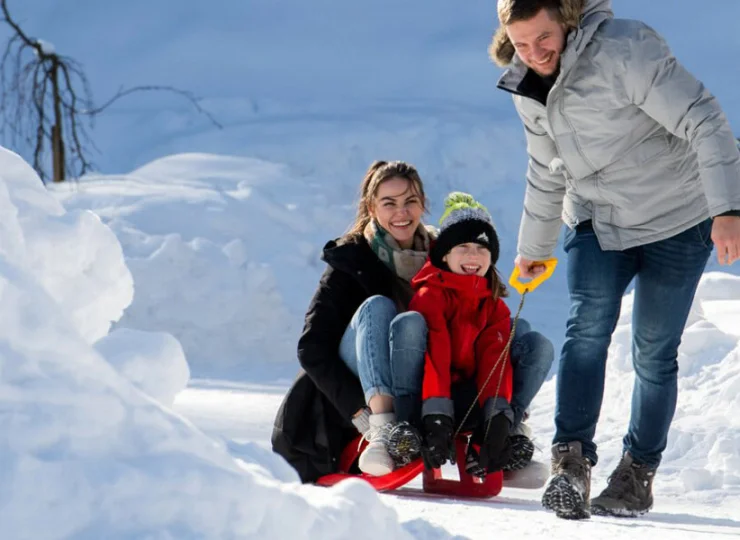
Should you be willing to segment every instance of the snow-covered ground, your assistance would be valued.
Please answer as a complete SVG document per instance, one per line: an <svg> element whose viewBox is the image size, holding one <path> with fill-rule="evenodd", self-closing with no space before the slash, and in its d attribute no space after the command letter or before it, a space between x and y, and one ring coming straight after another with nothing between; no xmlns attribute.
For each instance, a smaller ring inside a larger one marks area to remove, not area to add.
<svg viewBox="0 0 740 540"><path fill-rule="evenodd" d="M45 191L29 167L11 152L0 152L0 311L0 401L2 422L0 508L3 539L110 538L487 538L499 534L541 538L732 537L740 534L740 266L724 269L712 261L702 282L682 346L679 403L664 461L655 483L656 509L639 520L594 519L580 523L563 522L540 510L538 490L509 489L490 501L433 500L419 495L417 480L403 493L377 496L359 481L331 490L300 486L292 469L267 449L275 411L296 370L295 346L305 309L323 267L317 257L325 241L342 233L351 220L361 173L374 158L406 159L419 166L432 205L428 222L435 223L445 194L452 189L468 190L490 207L502 242L501 272L510 271L521 204L526 156L521 128L508 97L494 89L498 70L486 59L485 48L495 25L494 4L485 0L348 3L335 0L258 2L239 0L102 3L94 0L11 2L9 7L29 32L83 63L100 102L123 84L173 84L196 92L225 128L220 131L172 95L139 95L122 102L101 118L95 132L101 173ZM615 8L620 16L643 18L665 34L680 59L718 95L733 125L740 126L740 72L732 70L740 43L735 29L740 3L724 0L704 12L693 2L623 0ZM594 491L600 490L616 461L628 419L632 376L629 354L631 298L628 294L611 351L604 408L597 436L602 461L594 471ZM522 315L560 345L567 301L563 268L527 301ZM536 400L531 420L543 462L551 439L555 381L551 377Z"/></svg>

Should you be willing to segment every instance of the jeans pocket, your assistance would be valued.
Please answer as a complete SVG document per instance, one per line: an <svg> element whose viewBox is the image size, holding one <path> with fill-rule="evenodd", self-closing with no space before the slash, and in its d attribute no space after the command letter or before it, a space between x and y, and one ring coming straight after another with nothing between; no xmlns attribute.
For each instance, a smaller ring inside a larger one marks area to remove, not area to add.
<svg viewBox="0 0 740 540"><path fill-rule="evenodd" d="M714 245L711 236L713 221L711 218L698 224L693 227L694 233L697 239L702 245L704 247L710 250L712 249Z"/></svg>
<svg viewBox="0 0 740 540"><path fill-rule="evenodd" d="M595 234L591 220L586 220L576 225L574 228L566 227L563 244L563 248L566 253L567 254L573 246L578 236L583 237L587 235L595 235Z"/></svg>

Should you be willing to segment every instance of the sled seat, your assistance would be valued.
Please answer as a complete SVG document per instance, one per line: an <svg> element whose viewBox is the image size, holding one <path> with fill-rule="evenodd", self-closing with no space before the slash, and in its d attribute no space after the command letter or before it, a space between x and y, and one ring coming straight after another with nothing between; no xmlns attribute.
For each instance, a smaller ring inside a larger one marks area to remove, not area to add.
<svg viewBox="0 0 740 540"><path fill-rule="evenodd" d="M503 472L497 471L489 474L483 479L468 474L465 470L466 447L470 433L459 433L455 441L456 457L460 480L443 478L441 469L425 470L423 460L419 458L405 466L399 468L386 475L378 476L350 472L368 442L360 436L350 442L344 449L340 458L338 472L323 476L317 480L316 484L322 486L331 486L350 478L358 478L368 482L373 488L380 492L398 489L423 473L423 492L455 497L488 498L495 496L501 491L503 484Z"/></svg>

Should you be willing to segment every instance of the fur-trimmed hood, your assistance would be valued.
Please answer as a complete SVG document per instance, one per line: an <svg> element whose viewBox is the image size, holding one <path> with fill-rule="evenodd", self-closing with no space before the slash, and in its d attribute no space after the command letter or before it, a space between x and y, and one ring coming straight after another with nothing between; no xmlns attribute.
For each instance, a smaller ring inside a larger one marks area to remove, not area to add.
<svg viewBox="0 0 740 540"><path fill-rule="evenodd" d="M561 16L569 28L585 28L592 24L598 24L606 17L613 18L613 12L611 6L611 0L562 0L561 8ZM490 57L498 66L505 67L511 64L515 54L515 50L506 33L505 27L501 24L494 35L489 50ZM600 13L599 17L593 16Z"/></svg>

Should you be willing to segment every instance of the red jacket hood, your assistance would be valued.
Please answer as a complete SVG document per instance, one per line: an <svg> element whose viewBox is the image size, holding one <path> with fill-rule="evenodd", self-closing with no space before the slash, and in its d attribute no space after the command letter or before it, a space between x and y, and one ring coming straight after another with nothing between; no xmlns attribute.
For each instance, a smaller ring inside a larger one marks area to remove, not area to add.
<svg viewBox="0 0 740 540"><path fill-rule="evenodd" d="M492 295L488 277L484 277L473 275L463 275L440 269L428 260L412 280L411 285L416 292L423 286L430 287L437 287L456 290L463 294L479 297L484 297Z"/></svg>

